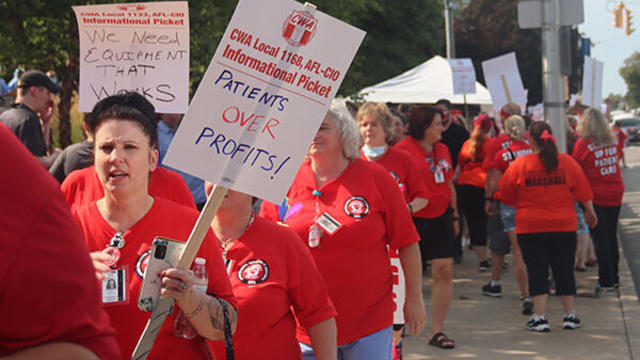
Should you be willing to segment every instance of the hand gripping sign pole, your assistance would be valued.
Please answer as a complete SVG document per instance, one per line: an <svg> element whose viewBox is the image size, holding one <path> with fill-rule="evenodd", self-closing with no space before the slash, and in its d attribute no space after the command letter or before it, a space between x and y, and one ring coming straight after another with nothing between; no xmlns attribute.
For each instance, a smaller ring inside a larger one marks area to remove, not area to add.
<svg viewBox="0 0 640 360"><path fill-rule="evenodd" d="M185 270L191 263L228 189L245 193L276 203L282 201L313 138L335 95L364 36L364 32L318 11L310 4L303 5L291 0L240 0L210 64L164 159L165 164L217 184L195 225L176 267ZM141 360L148 356L163 323L173 306L175 300L162 298L152 314L131 358Z"/></svg>
<svg viewBox="0 0 640 360"><path fill-rule="evenodd" d="M224 198L228 189L224 187L216 185L209 196L205 205L199 216L180 257L176 268L184 270L189 268L195 257L200 247L212 221ZM156 338L166 318L172 311L175 299L162 296L155 310L153 311L133 353L131 359L134 360L141 360L146 359L152 348Z"/></svg>

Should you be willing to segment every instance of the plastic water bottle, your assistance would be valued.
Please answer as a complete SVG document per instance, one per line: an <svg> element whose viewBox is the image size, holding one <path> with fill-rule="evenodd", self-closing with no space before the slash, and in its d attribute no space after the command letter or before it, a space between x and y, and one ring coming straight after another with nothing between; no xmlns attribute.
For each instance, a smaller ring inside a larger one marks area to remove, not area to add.
<svg viewBox="0 0 640 360"><path fill-rule="evenodd" d="M174 325L174 336L189 339L195 339L198 335L197 331L193 327L181 308L176 317ZM205 265L207 261L203 258L197 257L194 265L192 269L195 279L193 286L196 290L204 294L206 293L208 285L208 278Z"/></svg>

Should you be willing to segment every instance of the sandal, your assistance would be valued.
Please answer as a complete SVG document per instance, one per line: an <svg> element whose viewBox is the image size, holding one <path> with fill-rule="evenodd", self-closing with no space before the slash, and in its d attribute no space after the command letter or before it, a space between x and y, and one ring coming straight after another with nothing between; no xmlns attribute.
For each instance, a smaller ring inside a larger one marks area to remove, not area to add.
<svg viewBox="0 0 640 360"><path fill-rule="evenodd" d="M447 335L442 332L438 332L432 336L429 342L429 345L440 348L441 349L451 349L455 347L455 341L449 338L448 337Z"/></svg>

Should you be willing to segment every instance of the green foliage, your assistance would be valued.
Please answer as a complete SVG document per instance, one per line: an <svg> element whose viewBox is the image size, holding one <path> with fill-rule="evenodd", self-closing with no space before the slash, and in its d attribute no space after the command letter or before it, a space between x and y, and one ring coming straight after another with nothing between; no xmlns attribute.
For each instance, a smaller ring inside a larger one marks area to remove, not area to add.
<svg viewBox="0 0 640 360"><path fill-rule="evenodd" d="M364 87L379 82L396 75L428 59L442 49L443 5L441 0L318 0L313 2L319 10L368 32L339 91L340 95L350 95ZM0 0L0 63L9 69L4 76L9 77L15 67L22 66L28 69L55 70L64 88L59 109L59 144L63 147L71 143L71 101L78 87L79 68L78 53L79 49L77 22L71 6L105 3L118 3L127 1L99 0L86 1L70 0ZM206 70L236 6L238 0L189 0L190 22L190 90L193 94Z"/></svg>
<svg viewBox="0 0 640 360"><path fill-rule="evenodd" d="M528 95L528 103L535 104L542 102L541 36L539 30L523 30L518 27L517 20L517 2L512 0L472 0L455 21L456 51L457 57L472 57L478 80L483 81L481 62L510 52L515 51L519 69L525 88L529 90Z"/></svg>
<svg viewBox="0 0 640 360"><path fill-rule="evenodd" d="M626 102L632 107L636 107L640 106L640 51L636 51L626 59L625 58L624 64L619 70L619 72L627 84L627 93L625 97Z"/></svg>

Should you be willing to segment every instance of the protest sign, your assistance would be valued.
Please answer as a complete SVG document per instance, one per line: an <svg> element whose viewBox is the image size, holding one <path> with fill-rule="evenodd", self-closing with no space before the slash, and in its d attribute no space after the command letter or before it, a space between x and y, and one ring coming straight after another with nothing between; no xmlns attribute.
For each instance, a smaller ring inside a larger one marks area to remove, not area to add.
<svg viewBox="0 0 640 360"><path fill-rule="evenodd" d="M253 195L277 203L282 201L332 100L336 93L364 36L364 32L312 8L290 0L241 0L236 9L164 160L165 164L230 189Z"/></svg>
<svg viewBox="0 0 640 360"><path fill-rule="evenodd" d="M461 58L459 59L449 59L449 63L451 67L452 72L453 86L454 94L476 94L476 80L475 71L471 59L467 58Z"/></svg>
<svg viewBox="0 0 640 360"><path fill-rule="evenodd" d="M513 52L488 60L481 62L486 85L489 89L493 101L493 105L497 112L505 105L510 102L522 106L526 105L527 101L526 93L519 73L515 52Z"/></svg>
<svg viewBox="0 0 640 360"><path fill-rule="evenodd" d="M79 6L73 7L78 23L80 46L80 66L79 109L83 112L90 112L95 104L99 100L126 90L137 91L151 101L159 113L185 113L188 105L189 67L189 26L188 5L186 1L176 2L134 3Z"/></svg>
<svg viewBox="0 0 640 360"><path fill-rule="evenodd" d="M393 284L392 288L394 308L393 317L394 317L393 324L404 324L404 306L406 298L405 280L403 268L402 267L397 249L390 249L390 257L393 280Z"/></svg>
<svg viewBox="0 0 640 360"><path fill-rule="evenodd" d="M582 95L581 104L599 109L602 103L602 91L603 69L603 62L597 60L586 55L584 61Z"/></svg>

